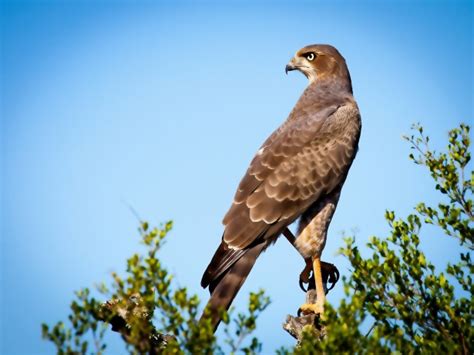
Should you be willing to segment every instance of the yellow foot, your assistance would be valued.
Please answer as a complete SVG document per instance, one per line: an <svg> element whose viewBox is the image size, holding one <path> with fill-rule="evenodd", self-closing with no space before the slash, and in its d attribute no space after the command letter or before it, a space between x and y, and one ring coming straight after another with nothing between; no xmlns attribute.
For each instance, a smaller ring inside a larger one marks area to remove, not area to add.
<svg viewBox="0 0 474 355"><path fill-rule="evenodd" d="M298 315L302 314L301 313L305 315L313 313L316 314L322 314L324 311L324 306L317 304L311 304L305 303L299 308Z"/></svg>

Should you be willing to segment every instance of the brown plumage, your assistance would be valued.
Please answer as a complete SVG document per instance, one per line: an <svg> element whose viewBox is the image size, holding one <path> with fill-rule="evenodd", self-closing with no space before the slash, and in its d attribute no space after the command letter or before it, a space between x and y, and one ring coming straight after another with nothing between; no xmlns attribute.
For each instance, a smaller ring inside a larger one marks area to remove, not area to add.
<svg viewBox="0 0 474 355"><path fill-rule="evenodd" d="M273 243L286 227L300 217L299 233L295 245L304 257L319 257L325 245L327 230L338 201L341 189L353 160L356 155L361 126L360 114L352 93L351 79L344 59L336 49L327 45L310 45L299 50L286 67L286 71L299 70L309 79L309 84L285 122L265 141L255 156L239 185L232 205L222 221L225 227L221 243L204 274L201 283L203 287L209 287L211 296L208 307L211 311L215 328L219 323L218 308L227 309L245 280L260 253Z"/></svg>

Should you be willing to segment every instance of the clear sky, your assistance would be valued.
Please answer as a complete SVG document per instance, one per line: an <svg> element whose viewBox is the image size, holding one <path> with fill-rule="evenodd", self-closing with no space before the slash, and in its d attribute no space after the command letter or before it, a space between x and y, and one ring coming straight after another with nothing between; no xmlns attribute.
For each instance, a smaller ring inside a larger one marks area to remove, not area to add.
<svg viewBox="0 0 474 355"><path fill-rule="evenodd" d="M202 274L219 242L222 232L221 219L230 205L236 186L261 143L286 117L306 85L306 79L296 71L285 77L284 66L298 49L310 43L328 43L337 47L347 60L364 123L359 153L347 180L322 259L338 264L343 275L349 272L343 258L334 254L342 244L341 231L356 228L360 246L373 234L382 235L388 230L383 218L385 208L393 209L404 217L418 201L436 202L431 181L424 170L408 162L409 147L401 138L413 122L421 121L432 136L435 147L446 140L446 132L461 121L473 123L472 3L452 1L322 2L318 1L256 2L142 2L132 1L2 2L1 18L1 307L0 354L49 354L54 347L40 339L40 324L65 319L73 291L106 279L110 271L123 271L125 258L140 249L136 232L137 222L128 205L153 224L173 218L175 226L161 256L180 283L207 300L207 293L198 286ZM234 304L241 310L249 291L264 287L274 301L260 319L258 334L265 343L264 353L293 341L280 327L287 313L294 313L305 297L296 284L304 263L283 238L260 258ZM424 245L428 255L441 264L454 255L453 243L426 236ZM117 335L110 333L111 353L124 353ZM328 298L336 304L342 295L340 283Z"/></svg>

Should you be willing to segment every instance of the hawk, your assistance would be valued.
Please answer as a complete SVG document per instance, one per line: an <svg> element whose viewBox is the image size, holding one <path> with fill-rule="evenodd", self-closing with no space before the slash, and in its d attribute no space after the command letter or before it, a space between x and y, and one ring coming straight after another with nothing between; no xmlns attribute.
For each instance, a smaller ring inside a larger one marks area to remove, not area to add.
<svg viewBox="0 0 474 355"><path fill-rule="evenodd" d="M351 79L345 60L335 48L329 45L310 45L298 50L284 71L300 70L307 78L309 83L285 122L270 135L257 152L239 185L232 204L223 220L224 230L221 242L202 278L201 285L209 288L211 296L207 306L215 330L220 322L220 309L227 310L249 273L259 255L283 233L306 260L307 266L301 276L302 281L306 281L312 269L314 275L317 298L316 304L305 304L299 309L306 313L322 313L325 300L322 267L329 265L320 260L326 241L327 232L349 170L357 152L361 128L361 119L358 107L353 97ZM296 240L287 227L299 218Z"/></svg>

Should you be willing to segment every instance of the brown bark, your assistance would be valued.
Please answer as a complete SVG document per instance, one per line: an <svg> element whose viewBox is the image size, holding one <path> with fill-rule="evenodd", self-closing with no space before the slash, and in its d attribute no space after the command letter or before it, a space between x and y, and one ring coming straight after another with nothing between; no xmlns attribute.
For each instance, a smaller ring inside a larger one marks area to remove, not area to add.
<svg viewBox="0 0 474 355"><path fill-rule="evenodd" d="M324 328L319 322L319 315L313 314L309 314L307 315L300 315L296 316L288 315L286 319L285 323L283 323L283 329L286 331L298 341L301 341L303 335L303 331L309 330L313 333L315 337L322 338L324 337L326 333ZM306 293L306 303L316 303L316 293L315 289L309 289Z"/></svg>

